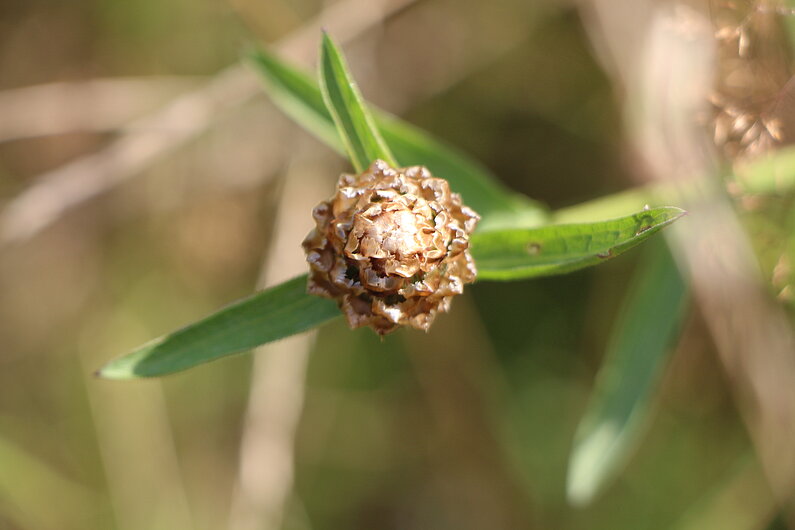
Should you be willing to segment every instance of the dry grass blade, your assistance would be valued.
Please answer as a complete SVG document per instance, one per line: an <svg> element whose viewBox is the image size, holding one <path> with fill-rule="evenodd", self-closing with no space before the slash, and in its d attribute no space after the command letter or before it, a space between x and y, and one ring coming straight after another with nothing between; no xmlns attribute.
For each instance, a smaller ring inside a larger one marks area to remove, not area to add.
<svg viewBox="0 0 795 530"><path fill-rule="evenodd" d="M39 176L36 183L9 202L0 214L0 248L9 244L24 242L49 226L69 210L135 176L155 162L208 129L220 114L251 99L259 93L259 85L255 76L243 66L237 65L227 68L201 87L180 96L159 109L131 123L125 134L100 151L86 156ZM341 41L353 39L388 16L411 4L414 0L344 0L330 6L315 19L275 45L279 52L296 60L307 61L313 56L320 28L324 27L334 31Z"/></svg>
<svg viewBox="0 0 795 530"><path fill-rule="evenodd" d="M285 505L292 489L294 472L293 456L295 432L303 407L307 363L316 332L310 332L255 349L251 380L251 385L241 443L236 487L233 497L229 525L230 530L253 530L261 528L279 528ZM274 233L275 237L268 251L261 272L260 287L269 287L287 279L296 271L304 267L304 257L300 247L295 244L311 229L312 219L307 213L323 195L322 171L315 168L296 165L287 173L281 192Z"/></svg>
<svg viewBox="0 0 795 530"><path fill-rule="evenodd" d="M103 132L123 128L137 116L159 105L164 101L195 86L200 79L185 77L164 77L153 77L96 79L82 82L59 82L8 90L0 92L0 142L76 132Z"/></svg>

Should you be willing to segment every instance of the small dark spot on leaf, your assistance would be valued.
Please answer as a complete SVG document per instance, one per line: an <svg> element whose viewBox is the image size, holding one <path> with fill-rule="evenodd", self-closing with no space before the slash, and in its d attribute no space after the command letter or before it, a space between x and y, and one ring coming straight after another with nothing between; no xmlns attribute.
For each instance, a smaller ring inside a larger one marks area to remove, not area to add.
<svg viewBox="0 0 795 530"><path fill-rule="evenodd" d="M638 220L638 227L635 232L636 236L641 234L646 231L652 228L654 224L654 218L649 215L638 216L637 222Z"/></svg>
<svg viewBox="0 0 795 530"><path fill-rule="evenodd" d="M597 253L596 256L601 259L607 259L612 257L613 255L613 249L611 248L601 253Z"/></svg>
<svg viewBox="0 0 795 530"><path fill-rule="evenodd" d="M536 255L540 254L542 247L540 243L534 242L532 242L527 245L526 249L529 255Z"/></svg>

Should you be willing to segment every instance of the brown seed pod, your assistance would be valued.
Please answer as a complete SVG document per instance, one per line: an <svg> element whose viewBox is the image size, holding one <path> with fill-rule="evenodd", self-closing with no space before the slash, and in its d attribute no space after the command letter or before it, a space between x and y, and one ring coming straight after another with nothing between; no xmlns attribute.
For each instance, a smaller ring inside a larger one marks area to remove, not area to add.
<svg viewBox="0 0 795 530"><path fill-rule="evenodd" d="M438 311L448 311L453 296L462 293L464 284L473 282L476 276L475 264L468 250L470 237L480 217L462 203L460 196L451 192L446 180L432 176L425 167L418 166L396 169L377 159L366 171L359 175L343 174L339 179L334 197L315 206L312 213L317 225L302 242L311 271L308 286L309 293L337 300L351 328L370 325L381 336L404 324L427 331Z"/></svg>

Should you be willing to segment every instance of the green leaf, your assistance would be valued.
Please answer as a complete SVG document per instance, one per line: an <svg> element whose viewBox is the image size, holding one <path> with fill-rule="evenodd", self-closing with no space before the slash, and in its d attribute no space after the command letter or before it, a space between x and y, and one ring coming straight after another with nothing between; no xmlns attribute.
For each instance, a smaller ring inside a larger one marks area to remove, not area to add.
<svg viewBox="0 0 795 530"><path fill-rule="evenodd" d="M0 496L3 500L2 505L3 524L10 524L12 528L84 528L87 520L96 512L98 504L104 501L96 490L88 488L76 480L74 476L64 475L63 471L31 451L41 448L25 445L19 445L4 437L0 437L0 460L3 466L3 471L0 475ZM10 512L7 507L13 508Z"/></svg>
<svg viewBox="0 0 795 530"><path fill-rule="evenodd" d="M292 67L273 54L263 49L254 51L248 55L247 60L259 75L268 94L274 103L289 117L323 142L341 154L345 155L345 147L324 101L318 85L309 75Z"/></svg>
<svg viewBox="0 0 795 530"><path fill-rule="evenodd" d="M303 275L238 301L203 319L177 331L154 340L127 355L112 361L99 370L97 375L111 379L124 379L159 376L182 370L314 328L340 315L340 311L333 301L306 294L307 276Z"/></svg>
<svg viewBox="0 0 795 530"><path fill-rule="evenodd" d="M651 397L662 375L669 350L677 335L684 317L688 288L666 244L661 240L649 248L623 303L618 323L613 330L605 357L596 379L595 388L576 433L574 447L570 456L567 483L567 496L573 505L587 505L621 470L639 443L648 421Z"/></svg>
<svg viewBox="0 0 795 530"><path fill-rule="evenodd" d="M445 178L453 190L462 195L464 202L483 217L478 227L480 231L501 227L528 227L543 224L548 215L547 210L538 203L507 189L484 167L461 152L434 138L427 133L393 116L374 110L375 123L394 154L400 166L424 165L435 175ZM344 154L345 149L332 119L323 102L323 98L317 85L309 76L297 70L266 50L258 50L250 55L249 59L263 80L265 88L275 103L290 117L325 143L339 152Z"/></svg>
<svg viewBox="0 0 795 530"><path fill-rule="evenodd" d="M774 151L764 156L754 158L749 161L737 163L734 169L733 184L744 193L754 194L784 193L795 187L795 149L789 147Z"/></svg>
<svg viewBox="0 0 795 530"><path fill-rule="evenodd" d="M320 66L320 85L323 99L336 125L353 165L361 173L376 159L381 159L393 166L397 165L389 149L383 139L358 89L349 72L341 53L328 35L324 32L321 45Z"/></svg>
<svg viewBox="0 0 795 530"><path fill-rule="evenodd" d="M481 215L482 219L478 226L478 231L483 231L509 227L516 228L534 227L545 223L549 215L546 209L540 204L520 194L512 192L501 185L482 165L419 129L383 113L377 120L387 142L392 148L402 166L421 165L426 167L435 175L445 178L450 184L452 190L461 195L465 203Z"/></svg>
<svg viewBox="0 0 795 530"><path fill-rule="evenodd" d="M645 240L686 213L676 207L661 207L642 211L626 217L601 222L561 225L552 225L528 229L506 229L474 234L471 241L471 250L478 269L478 280L513 280L565 273L603 262L620 254Z"/></svg>

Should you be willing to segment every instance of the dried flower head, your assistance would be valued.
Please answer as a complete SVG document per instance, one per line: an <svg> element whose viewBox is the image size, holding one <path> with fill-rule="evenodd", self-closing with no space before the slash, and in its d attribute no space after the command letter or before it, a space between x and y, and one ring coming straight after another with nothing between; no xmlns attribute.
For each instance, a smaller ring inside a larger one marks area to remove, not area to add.
<svg viewBox="0 0 795 530"><path fill-rule="evenodd" d="M715 144L729 161L757 156L793 142L793 95L795 91L795 79L792 75L792 62L785 25L780 17L793 14L792 10L771 3L746 1L742 2L720 2L715 4L712 10L717 56L714 87L710 99L712 106L710 122Z"/></svg>
<svg viewBox="0 0 795 530"><path fill-rule="evenodd" d="M308 286L309 293L336 299L351 328L369 325L379 334L387 334L403 324L427 331L438 311L448 311L452 296L462 293L464 284L473 282L476 275L475 264L468 250L469 238L479 219L476 213L462 204L460 196L451 192L446 180L432 176L426 168L419 166L396 169L377 159L368 169L359 175L343 174L339 179L335 195L314 208L313 215L317 225L302 242L311 271Z"/></svg>

